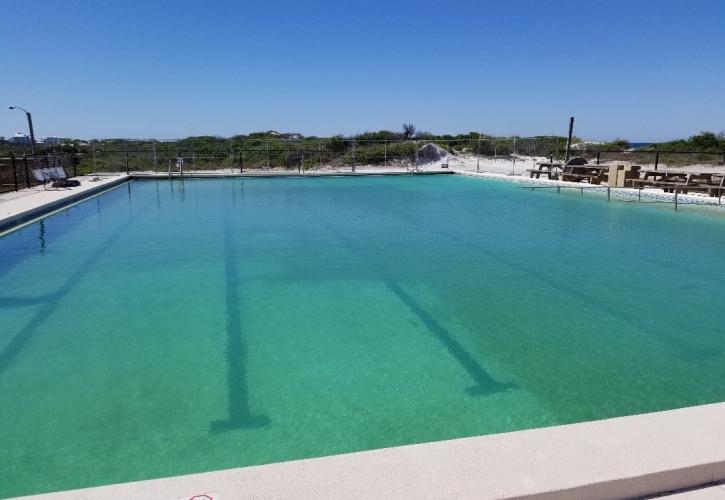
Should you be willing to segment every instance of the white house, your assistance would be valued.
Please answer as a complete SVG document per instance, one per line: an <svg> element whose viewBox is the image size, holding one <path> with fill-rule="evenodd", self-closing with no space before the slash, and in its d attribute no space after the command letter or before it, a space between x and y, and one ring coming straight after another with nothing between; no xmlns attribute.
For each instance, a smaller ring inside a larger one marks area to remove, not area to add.
<svg viewBox="0 0 725 500"><path fill-rule="evenodd" d="M13 137L8 138L8 142L12 143L13 144L30 144L30 137L21 133L17 132Z"/></svg>

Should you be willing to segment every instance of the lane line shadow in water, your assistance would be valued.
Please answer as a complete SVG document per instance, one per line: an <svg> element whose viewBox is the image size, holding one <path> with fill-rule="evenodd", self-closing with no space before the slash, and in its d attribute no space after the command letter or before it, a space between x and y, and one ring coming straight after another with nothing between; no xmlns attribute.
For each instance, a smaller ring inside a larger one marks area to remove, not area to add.
<svg viewBox="0 0 725 500"><path fill-rule="evenodd" d="M475 385L465 389L470 396L480 396L520 389L517 385L510 383L503 383L496 380L488 374L486 370L476 361L475 357L462 346L449 331L442 326L412 296L406 292L393 280L388 277L378 268L376 272L383 275L382 281L419 319L424 326L436 337L451 355L455 359L474 381ZM359 258L363 259L357 247L340 231L332 224L318 215L315 211L307 209L301 201L300 204L323 226L345 245L349 251ZM368 265L372 261L368 258Z"/></svg>
<svg viewBox="0 0 725 500"><path fill-rule="evenodd" d="M577 301L584 301L588 307L595 308L608 316L625 322L640 333L657 338L664 344L668 346L678 358L690 361L702 361L716 358L722 354L723 350L717 347L698 345L690 339L669 332L662 329L651 327L643 323L642 318L648 317L637 313L636 307L630 310L616 311L605 301L590 301L569 283L560 282L535 268L529 267L502 254L480 244L480 242L470 241L451 231L450 229L432 225L430 221L422 222L404 214L396 213L386 210L387 214L398 218L428 233L443 235L449 239L454 240L474 249L489 258L505 265L514 271L525 274L550 287L567 295ZM468 211L474 215L478 214Z"/></svg>
<svg viewBox="0 0 725 500"><path fill-rule="evenodd" d="M29 321L0 353L0 378L4 374L14 359L20 354L27 343L34 335L39 327L45 323L56 310L65 296L79 283L88 270L92 268L110 247L143 211L144 207L135 214L129 217L115 232L93 251L63 283L55 292L42 296L45 301ZM4 299L12 301L14 299ZM21 301L24 299L15 299Z"/></svg>
<svg viewBox="0 0 725 500"><path fill-rule="evenodd" d="M486 395L518 389L515 384L498 382L488 374L468 351L457 341L453 335L432 316L410 295L406 292L395 282L385 280L386 285L419 319L422 323L444 346L474 381L475 385L465 390L472 396Z"/></svg>
<svg viewBox="0 0 725 500"><path fill-rule="evenodd" d="M248 378L246 363L247 352L242 329L240 299L238 288L241 282L237 265L234 232L228 213L228 209L224 209L224 253L225 275L225 300L227 312L226 323L227 392L228 402L228 414L226 419L211 421L210 426L211 433L219 433L241 429L260 428L270 424L269 418L264 415L254 415L250 409L249 400Z"/></svg>

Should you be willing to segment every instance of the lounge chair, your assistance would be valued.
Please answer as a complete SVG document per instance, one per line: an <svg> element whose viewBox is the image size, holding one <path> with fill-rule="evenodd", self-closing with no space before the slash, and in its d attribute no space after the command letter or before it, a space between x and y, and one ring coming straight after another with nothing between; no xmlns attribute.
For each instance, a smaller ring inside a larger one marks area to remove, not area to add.
<svg viewBox="0 0 725 500"><path fill-rule="evenodd" d="M52 181L50 174L49 169L43 168L33 168L31 170L36 182L41 183L45 189L48 182Z"/></svg>
<svg viewBox="0 0 725 500"><path fill-rule="evenodd" d="M57 166L46 169L51 171L51 177L54 182L53 182L52 186L56 188L63 187L63 188L76 187L80 186L80 182L78 180L70 179L68 178L64 168L61 166Z"/></svg>
<svg viewBox="0 0 725 500"><path fill-rule="evenodd" d="M80 186L80 181L68 179L64 169L61 167L45 167L43 168L36 168L32 169L33 175L37 182L43 184L44 189L46 189L48 182L52 183L52 187L57 188L67 188Z"/></svg>

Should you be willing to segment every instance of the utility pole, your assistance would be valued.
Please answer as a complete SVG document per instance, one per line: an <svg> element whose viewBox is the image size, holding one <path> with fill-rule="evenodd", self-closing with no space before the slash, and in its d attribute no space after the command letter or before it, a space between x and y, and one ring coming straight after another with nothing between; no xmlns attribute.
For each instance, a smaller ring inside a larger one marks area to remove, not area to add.
<svg viewBox="0 0 725 500"><path fill-rule="evenodd" d="M567 139L564 164L568 162L570 154L571 143L574 125L574 117L572 116L569 120L568 139Z"/></svg>

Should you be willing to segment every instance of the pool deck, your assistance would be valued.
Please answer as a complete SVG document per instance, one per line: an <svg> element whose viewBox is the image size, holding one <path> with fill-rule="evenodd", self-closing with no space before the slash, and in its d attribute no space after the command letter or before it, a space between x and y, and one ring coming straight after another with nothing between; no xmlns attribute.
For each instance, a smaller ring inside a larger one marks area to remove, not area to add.
<svg viewBox="0 0 725 500"><path fill-rule="evenodd" d="M206 494L215 499L250 498L297 498L304 499L337 498L375 499L394 498L439 499L529 497L567 499L632 498L702 486L711 486L725 479L725 434L721 431L725 416L725 402L674 410L568 425L382 449L348 454L106 486L27 497L46 500L85 499L174 499ZM719 487L696 490L708 494L720 494ZM679 495L696 495L693 490Z"/></svg>
<svg viewBox="0 0 725 500"><path fill-rule="evenodd" d="M28 223L62 209L70 205L81 201L127 181L130 176L123 174L116 174L112 175L84 176L74 177L82 183L79 187L67 188L57 188L38 186L14 192L8 192L0 195L0 234L6 231Z"/></svg>
<svg viewBox="0 0 725 500"><path fill-rule="evenodd" d="M682 491L675 495L690 498L725 498L725 488L714 483L725 481L725 402L676 410L576 424L383 449L326 457L91 488L30 497L51 499L124 498L187 498L200 493L213 493L213 499L246 498L508 498L527 496L546 498L614 498L643 496L698 487L702 489ZM123 174L80 177L81 187L43 190L43 186L0 195L0 232L33 221L144 174ZM580 185L486 173L454 172L538 186ZM647 193L652 196L668 198L668 193ZM638 190L617 188L630 196ZM391 175L410 174L406 171L384 172ZM341 175L332 172L318 175Z"/></svg>

